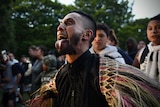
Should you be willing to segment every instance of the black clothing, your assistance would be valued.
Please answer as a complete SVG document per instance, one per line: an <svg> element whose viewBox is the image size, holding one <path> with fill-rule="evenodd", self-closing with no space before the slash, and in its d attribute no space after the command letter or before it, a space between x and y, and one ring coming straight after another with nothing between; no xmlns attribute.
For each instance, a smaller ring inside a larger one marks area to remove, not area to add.
<svg viewBox="0 0 160 107"><path fill-rule="evenodd" d="M108 103L106 102L105 98L101 93L99 85L99 59L97 55L93 54L92 54L88 51L87 50L84 54L79 57L76 61L71 64L66 64L63 69L59 72L56 78L56 87L58 91L58 97L56 100L55 105L56 103L55 107L108 107Z"/></svg>
<svg viewBox="0 0 160 107"><path fill-rule="evenodd" d="M14 92L10 93L9 90L10 89L6 90L5 91L3 94L2 98L2 102L4 106L5 107L9 106L7 105L9 101L10 100L11 100L15 101L16 93Z"/></svg>
<svg viewBox="0 0 160 107"><path fill-rule="evenodd" d="M121 54L124 59L126 63L127 64L132 65L133 61L133 59L121 49L119 48L117 48L119 53Z"/></svg>
<svg viewBox="0 0 160 107"><path fill-rule="evenodd" d="M149 49L147 45L144 49L140 58L140 64L144 63L146 57L149 52ZM157 59L158 59L158 58L157 57ZM158 63L158 62L157 61L157 63Z"/></svg>
<svg viewBox="0 0 160 107"><path fill-rule="evenodd" d="M31 74L27 76L24 76L23 81L24 84L26 85L31 84L32 80L32 75ZM23 62L22 64L22 68L23 66L25 73L28 69L28 67L30 63L26 62Z"/></svg>
<svg viewBox="0 0 160 107"><path fill-rule="evenodd" d="M12 65L12 75L14 76L18 74L19 73L23 76L25 71L24 70L20 64L18 63L16 63Z"/></svg>

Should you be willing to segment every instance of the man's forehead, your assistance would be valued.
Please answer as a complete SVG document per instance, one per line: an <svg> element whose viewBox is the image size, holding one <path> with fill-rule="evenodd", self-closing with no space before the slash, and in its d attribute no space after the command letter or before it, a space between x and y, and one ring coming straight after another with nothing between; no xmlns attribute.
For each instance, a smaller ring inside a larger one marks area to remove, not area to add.
<svg viewBox="0 0 160 107"><path fill-rule="evenodd" d="M63 20L70 18L77 19L75 18L80 18L82 16L79 14L74 12L72 13L67 14L63 19L65 19Z"/></svg>

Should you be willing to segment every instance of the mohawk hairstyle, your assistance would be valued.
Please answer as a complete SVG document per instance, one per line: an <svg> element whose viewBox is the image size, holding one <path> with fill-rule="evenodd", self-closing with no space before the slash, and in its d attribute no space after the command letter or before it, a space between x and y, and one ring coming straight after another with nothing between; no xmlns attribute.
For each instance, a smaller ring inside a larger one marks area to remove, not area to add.
<svg viewBox="0 0 160 107"><path fill-rule="evenodd" d="M87 27L88 27L92 29L93 31L93 39L95 37L96 33L96 23L94 19L88 14L84 12L78 10L74 10L76 11L72 11L68 13L77 13L86 18L90 21L89 23L91 24L88 24L90 26L84 26ZM83 22L86 24L87 25L87 23Z"/></svg>

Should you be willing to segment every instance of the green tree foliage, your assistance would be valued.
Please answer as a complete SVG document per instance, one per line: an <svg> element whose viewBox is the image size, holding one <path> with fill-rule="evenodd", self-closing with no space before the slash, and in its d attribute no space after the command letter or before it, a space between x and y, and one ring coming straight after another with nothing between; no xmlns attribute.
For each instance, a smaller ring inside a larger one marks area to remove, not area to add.
<svg viewBox="0 0 160 107"><path fill-rule="evenodd" d="M15 37L14 32L14 28L11 18L10 19L12 1L10 0L0 0L0 46L1 44L0 49L1 52L4 48L5 49L12 51L15 51L16 49Z"/></svg>
<svg viewBox="0 0 160 107"><path fill-rule="evenodd" d="M93 16L96 21L99 22L103 22L107 24L112 28L114 28L116 30L120 29L122 26L128 24L133 17L132 13L132 9L130 5L129 7L129 3L128 0L97 0L99 1L95 0L75 0L75 4L77 8L77 9L82 10L88 13Z"/></svg>
<svg viewBox="0 0 160 107"><path fill-rule="evenodd" d="M56 39L56 29L59 22L58 21L61 15L57 10L61 10L60 11L63 9L63 5L62 5L56 1L54 2L53 2L49 0L17 0L13 8L12 16L13 22L14 20L15 29L16 41L18 41L18 54L26 54L30 45L43 45L47 47L48 49L49 50L54 48L54 43Z"/></svg>
<svg viewBox="0 0 160 107"><path fill-rule="evenodd" d="M124 50L125 49L126 41L129 37L132 37L136 39L137 41L137 42L141 40L144 40L147 44L148 42L147 36L146 34L146 30L147 24L149 20L150 19L146 18L144 19L140 19L133 21L126 25L118 31L117 36L119 38L120 44L120 48L121 46Z"/></svg>

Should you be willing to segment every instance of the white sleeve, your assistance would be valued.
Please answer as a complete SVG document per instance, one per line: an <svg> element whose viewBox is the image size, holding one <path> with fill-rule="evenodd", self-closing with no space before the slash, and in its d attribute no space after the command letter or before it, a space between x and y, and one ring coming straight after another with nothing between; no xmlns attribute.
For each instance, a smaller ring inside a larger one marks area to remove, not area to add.
<svg viewBox="0 0 160 107"><path fill-rule="evenodd" d="M30 62L28 65L28 68L26 72L25 71L25 76L27 76L31 74L31 72L32 64Z"/></svg>

